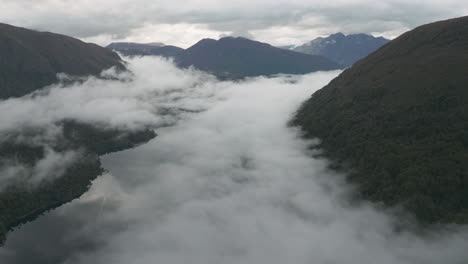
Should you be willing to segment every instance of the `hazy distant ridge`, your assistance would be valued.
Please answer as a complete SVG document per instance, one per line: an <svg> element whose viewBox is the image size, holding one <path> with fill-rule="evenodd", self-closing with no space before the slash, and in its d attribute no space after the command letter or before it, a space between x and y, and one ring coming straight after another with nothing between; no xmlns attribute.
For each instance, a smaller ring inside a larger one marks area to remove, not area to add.
<svg viewBox="0 0 468 264"><path fill-rule="evenodd" d="M385 44L389 42L389 40L382 37L375 37L371 35L363 34L357 34L345 35L342 33L337 33L324 38L320 37L294 48L291 50L308 54L324 56L346 67L349 67L359 60L378 49Z"/></svg>

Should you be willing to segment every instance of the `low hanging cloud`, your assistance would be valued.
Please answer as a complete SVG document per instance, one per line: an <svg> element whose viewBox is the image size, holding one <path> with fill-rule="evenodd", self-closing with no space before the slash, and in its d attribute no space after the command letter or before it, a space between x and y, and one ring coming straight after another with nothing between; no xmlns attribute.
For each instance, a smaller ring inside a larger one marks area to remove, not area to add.
<svg viewBox="0 0 468 264"><path fill-rule="evenodd" d="M0 165L0 191L11 182L20 182L23 187L26 182L34 185L45 180L53 180L62 176L66 169L70 167L79 157L82 154L78 151L73 151L57 152L46 146L45 152L45 156L32 166L28 168L21 163L9 160L3 161Z"/></svg>
<svg viewBox="0 0 468 264"><path fill-rule="evenodd" d="M0 133L21 127L42 127L67 118L80 121L102 123L110 126L137 129L144 125L150 124L158 126L172 121L165 119L165 115L157 115L158 111L175 106L181 108L185 107L196 111L203 106L197 105L197 98L211 96L217 88L212 85L216 83L206 81L212 77L196 71L191 74L187 74L170 63L164 63L162 58L142 58L134 61L130 59L129 72L116 73L111 69L102 73L104 77L116 79L111 81L103 79L91 77L83 81L72 84L54 85L25 97L6 100L0 102L0 111L2 115L2 122L0 126ZM161 79L160 76L168 76ZM136 73L133 76L130 72Z"/></svg>
<svg viewBox="0 0 468 264"><path fill-rule="evenodd" d="M16 154L6 154L0 151L0 191L11 183L19 182L22 186L27 182L34 184L61 176L68 167L86 155L80 148L57 151L64 134L64 122L69 120L101 129L116 129L129 132L172 125L189 113L203 111L217 90L222 88L223 83L215 82L212 76L193 70L179 70L172 63L161 58L142 58L133 60L129 58L129 71L118 73L111 69L103 72L101 78L89 77L70 84L71 76L61 75L62 82L45 88L27 96L0 101L1 122L0 127L0 144L3 148L8 144L11 153L16 153L21 146L21 152L30 151L37 154L22 159ZM32 163L33 156L37 161Z"/></svg>
<svg viewBox="0 0 468 264"><path fill-rule="evenodd" d="M109 173L97 179L88 193L82 198L58 209L12 233L4 248L0 249L0 261L13 264L28 263L105 264L110 263L223 264L246 263L264 264L283 263L419 264L442 263L459 264L467 261L468 230L463 227L445 227L422 235L396 228L399 219L367 203L355 204L348 201L352 188L343 182L343 176L328 170L326 161L313 158L309 146L317 142L301 140L297 130L286 125L299 104L335 77L339 72L322 72L299 76L260 77L234 83L201 78L196 72L174 70L170 62L148 59L134 59L133 64L152 61L151 66L166 74L154 76L169 91L177 90L177 97L167 96L161 91L148 99L177 108L204 109L199 112L188 115L169 126L159 129L157 139L137 148L103 157L103 164ZM199 80L185 87L166 85L170 83L180 84L178 80ZM147 67L141 67L142 72L152 73ZM140 116L129 115L131 120ZM149 83L140 82L145 88ZM155 113L161 119L161 111Z"/></svg>

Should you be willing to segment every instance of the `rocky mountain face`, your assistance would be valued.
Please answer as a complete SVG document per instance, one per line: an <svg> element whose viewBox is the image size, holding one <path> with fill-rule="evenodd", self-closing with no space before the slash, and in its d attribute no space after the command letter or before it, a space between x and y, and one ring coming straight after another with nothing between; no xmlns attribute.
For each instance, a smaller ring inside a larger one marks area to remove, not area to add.
<svg viewBox="0 0 468 264"><path fill-rule="evenodd" d="M320 37L302 45L294 48L291 50L313 55L320 55L328 58L345 67L349 67L359 60L373 52L388 42L390 41L382 37L376 37L365 34L357 34L345 35L342 33L337 33L325 38Z"/></svg>
<svg viewBox="0 0 468 264"><path fill-rule="evenodd" d="M318 137L325 156L333 160L335 168L346 169L349 173L348 179L358 186L360 195L364 198L383 203L388 206L402 206L414 214L419 220L429 223L451 222L468 223L468 16L421 26L397 38L346 70L329 84L312 95L298 111L293 123L300 126L308 137Z"/></svg>
<svg viewBox="0 0 468 264"><path fill-rule="evenodd" d="M5 99L11 97L19 97L57 81L57 73L64 73L75 76L99 75L100 72L111 67L116 67L120 69L124 69L121 59L117 54L109 50L94 44L85 43L77 39L62 35L46 32L40 32L0 23L0 99Z"/></svg>
<svg viewBox="0 0 468 264"><path fill-rule="evenodd" d="M182 68L193 66L197 69L211 73L220 78L234 79L252 76L282 74L303 74L323 70L330 70L339 69L340 65L324 57L315 55L310 55L274 47L268 44L250 40L245 38L240 38L226 37L219 40L209 39L204 39L200 41L175 57L176 64Z"/></svg>
<svg viewBox="0 0 468 264"><path fill-rule="evenodd" d="M165 45L162 43L148 43L144 44L140 43L122 42L115 42L117 43L112 43L105 47L118 52L126 56L151 56L151 55L155 56L170 57L175 57L180 53L184 51L184 49L174 46L169 45Z"/></svg>

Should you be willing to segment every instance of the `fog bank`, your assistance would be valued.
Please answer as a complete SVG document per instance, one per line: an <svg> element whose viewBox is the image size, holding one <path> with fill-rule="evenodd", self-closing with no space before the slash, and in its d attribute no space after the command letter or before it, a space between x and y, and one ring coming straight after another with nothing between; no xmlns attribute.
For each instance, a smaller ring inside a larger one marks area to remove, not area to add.
<svg viewBox="0 0 468 264"><path fill-rule="evenodd" d="M339 72L325 72L299 76L280 76L273 78L254 78L238 83L218 82L200 73L175 69L169 62L144 57L131 62L136 76L148 74L154 85L150 86L145 80L127 83L92 80L103 84L104 90L88 90L94 94L102 94L101 100L105 103L108 93L119 100L102 107L102 113L119 113L107 125L135 127L141 124L163 124L169 111L171 123L158 126L158 137L147 144L134 149L103 157L103 166L110 171L96 180L90 191L81 199L64 206L11 234L4 248L0 249L0 262L7 263L125 264L130 263L200 264L269 263L366 264L465 263L468 258L467 250L468 232L461 227L436 232L423 237L407 232L394 232L395 218L366 203L351 205L347 200L350 189L342 180L342 176L327 170L326 161L314 159L309 148L314 142L301 139L297 130L286 125L301 102L336 76ZM88 120L105 121L104 115L64 109L63 112ZM151 68L143 66L142 62L151 63ZM126 96L134 91L138 96ZM123 87L114 91L113 86Z"/></svg>

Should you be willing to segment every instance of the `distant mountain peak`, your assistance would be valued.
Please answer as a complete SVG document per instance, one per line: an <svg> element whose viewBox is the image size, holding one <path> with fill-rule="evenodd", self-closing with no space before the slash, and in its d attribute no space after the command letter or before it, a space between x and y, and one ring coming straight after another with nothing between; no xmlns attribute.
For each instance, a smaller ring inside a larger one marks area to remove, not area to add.
<svg viewBox="0 0 468 264"><path fill-rule="evenodd" d="M274 47L269 44L253 40L243 37L237 37L230 36L223 37L218 40L207 38L202 39L192 46L185 50L172 46L156 47L148 44L134 43L112 43L107 47L126 55L144 56L149 55L172 57L178 66L182 68L186 68L192 66L200 70L211 73L221 79L235 79L253 76L281 74L303 74L321 70L332 70L341 68L340 65L324 57L320 56L310 55Z"/></svg>
<svg viewBox="0 0 468 264"><path fill-rule="evenodd" d="M206 46L228 47L233 49L237 48L246 47L244 48L253 47L258 47L256 48L265 47L273 47L269 44L253 40L244 37L240 37L226 36L228 37L223 37L218 40L207 38L201 40L194 45L187 49L191 50L199 48Z"/></svg>
<svg viewBox="0 0 468 264"><path fill-rule="evenodd" d="M218 40L210 39L202 39L194 45L178 55L175 60L178 65L183 68L193 66L198 69L211 73L220 78L226 79L234 79L252 76L280 74L302 74L320 70L329 70L341 68L339 65L321 56L313 56L279 48L274 47L268 44L242 37L224 37Z"/></svg>
<svg viewBox="0 0 468 264"><path fill-rule="evenodd" d="M335 38L333 39L340 38L345 38L346 36L346 35L340 32L333 34L328 37L329 38Z"/></svg>
<svg viewBox="0 0 468 264"><path fill-rule="evenodd" d="M301 52L313 55L322 55L344 66L349 67L357 61L371 53L389 41L382 37L374 37L374 36L362 33L345 35L344 33L339 32L326 37L318 37L302 45L295 48L294 51Z"/></svg>
<svg viewBox="0 0 468 264"><path fill-rule="evenodd" d="M204 38L200 40L195 44L190 47L190 48L208 44L217 42L217 40L209 38Z"/></svg>
<svg viewBox="0 0 468 264"><path fill-rule="evenodd" d="M244 37L228 36L225 37L223 37L218 40L221 41L236 41L234 40L241 41L255 41Z"/></svg>

